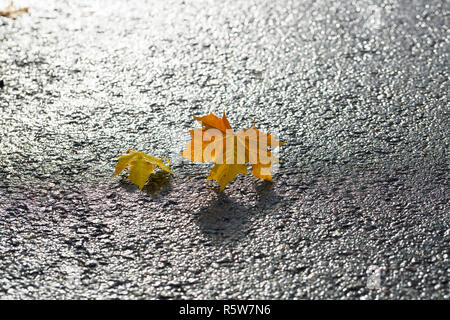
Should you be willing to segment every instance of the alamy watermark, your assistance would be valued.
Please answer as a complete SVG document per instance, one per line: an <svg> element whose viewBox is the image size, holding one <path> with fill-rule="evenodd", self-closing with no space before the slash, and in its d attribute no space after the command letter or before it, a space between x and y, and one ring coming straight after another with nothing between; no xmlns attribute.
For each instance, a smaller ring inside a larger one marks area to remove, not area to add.
<svg viewBox="0 0 450 320"><path fill-rule="evenodd" d="M202 128L192 130L192 140L185 152L184 156L189 158L196 162L207 162L211 161L217 164L244 164L248 163L260 166L262 175L270 175L278 166L272 167L272 164L278 163L279 149L278 147L284 143L275 138L276 135L263 132L255 128L244 130L237 132L231 129L221 130L213 128L206 129Z"/></svg>

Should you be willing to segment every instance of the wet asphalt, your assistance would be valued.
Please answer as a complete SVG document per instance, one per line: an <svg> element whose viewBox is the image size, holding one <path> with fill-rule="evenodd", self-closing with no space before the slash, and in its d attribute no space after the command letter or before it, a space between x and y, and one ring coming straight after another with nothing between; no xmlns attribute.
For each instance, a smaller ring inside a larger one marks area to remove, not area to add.
<svg viewBox="0 0 450 320"><path fill-rule="evenodd" d="M449 299L449 172L449 123L448 95L449 1L244 1L85 1L16 1L30 7L29 13L14 20L0 16L0 299ZM198 127L191 115L204 116L211 111L220 115L224 110L232 126L238 130L254 125L288 142L279 148L280 164L271 183L240 175L221 194L215 181L204 182L211 164L194 164L179 156L189 139L188 129ZM172 160L175 177L161 172L152 175L142 193L123 176L112 178L117 157L130 148Z"/></svg>

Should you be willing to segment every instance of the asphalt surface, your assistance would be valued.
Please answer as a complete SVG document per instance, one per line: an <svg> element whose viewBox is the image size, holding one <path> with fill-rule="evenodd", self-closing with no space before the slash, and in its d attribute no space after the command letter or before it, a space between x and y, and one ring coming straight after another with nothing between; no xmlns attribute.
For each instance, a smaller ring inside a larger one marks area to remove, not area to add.
<svg viewBox="0 0 450 320"><path fill-rule="evenodd" d="M14 20L0 16L0 299L201 299L245 298L264 299L450 299L449 286L449 127L448 1L95 1L16 1L30 7L29 13ZM232 126L238 130L255 125L288 142L279 149L280 164L271 183L240 175L219 195L216 181L204 182L211 164L193 164L179 156L189 139L188 129L198 127L191 115L203 116L211 111L220 114L225 111ZM117 157L131 147L155 156L171 158L176 176L159 173L153 175L142 193L123 176L112 178Z"/></svg>

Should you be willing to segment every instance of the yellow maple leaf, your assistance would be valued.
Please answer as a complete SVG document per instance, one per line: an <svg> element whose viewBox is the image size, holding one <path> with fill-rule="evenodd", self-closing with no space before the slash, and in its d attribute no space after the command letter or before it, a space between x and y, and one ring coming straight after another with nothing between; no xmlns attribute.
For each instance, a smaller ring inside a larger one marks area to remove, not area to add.
<svg viewBox="0 0 450 320"><path fill-rule="evenodd" d="M162 159L151 156L144 153L136 151L132 149L128 149L126 155L118 156L118 162L115 168L115 172L113 175L113 177L117 175L125 169L129 169L129 176L126 178L128 179L139 187L140 190L142 190L148 178L153 172L156 166L158 166L165 171L169 173L174 174L170 169L170 167L163 162L166 161L170 165L169 159Z"/></svg>
<svg viewBox="0 0 450 320"><path fill-rule="evenodd" d="M256 178L272 181L271 171L273 162L278 162L277 158L273 156L268 148L274 148L285 143L277 141L271 134L262 132L254 127L250 129L245 129L238 132L234 132L227 119L225 114L220 118L211 113L203 117L193 117L203 125L203 128L194 129L190 131L192 139L182 153L182 156L196 162L214 162L215 166L210 171L210 176L205 180L216 180L221 187L220 191L240 173L247 174L246 162L250 162L252 166L252 175Z"/></svg>

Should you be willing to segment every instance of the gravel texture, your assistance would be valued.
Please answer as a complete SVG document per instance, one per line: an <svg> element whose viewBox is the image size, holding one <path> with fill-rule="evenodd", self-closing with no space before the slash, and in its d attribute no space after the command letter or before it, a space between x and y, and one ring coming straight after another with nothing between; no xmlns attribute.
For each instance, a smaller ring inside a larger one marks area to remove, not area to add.
<svg viewBox="0 0 450 320"><path fill-rule="evenodd" d="M280 1L16 1L17 6L29 5L29 13L14 20L0 16L0 299L376 299L449 299L449 201L449 155L450 129L448 102L449 66L449 1L328 1L322 0ZM188 129L198 127L191 115L205 115L211 111L220 114L225 111L234 129L249 128L253 123L288 143L279 148L280 164L271 183L240 175L221 194L215 181L204 182L211 164L194 164L179 156L189 139ZM122 177L111 178L117 157L131 147L158 157L171 157L176 175L154 174L142 192Z"/></svg>

